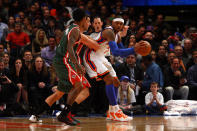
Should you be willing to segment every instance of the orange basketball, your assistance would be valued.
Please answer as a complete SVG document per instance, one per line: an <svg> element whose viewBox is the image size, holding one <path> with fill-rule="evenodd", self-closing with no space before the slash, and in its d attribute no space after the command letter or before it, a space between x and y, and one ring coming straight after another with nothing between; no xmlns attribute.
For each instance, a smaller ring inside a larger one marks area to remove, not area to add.
<svg viewBox="0 0 197 131"><path fill-rule="evenodd" d="M147 41L141 41L135 44L135 51L136 53L141 55L144 56L145 56L149 54L151 50L151 46L149 42Z"/></svg>

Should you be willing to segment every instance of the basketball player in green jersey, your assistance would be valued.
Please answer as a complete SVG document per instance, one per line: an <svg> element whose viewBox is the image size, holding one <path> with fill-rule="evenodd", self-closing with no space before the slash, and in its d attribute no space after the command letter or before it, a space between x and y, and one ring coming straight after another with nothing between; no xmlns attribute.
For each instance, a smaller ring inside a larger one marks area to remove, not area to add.
<svg viewBox="0 0 197 131"><path fill-rule="evenodd" d="M83 46L83 44L86 44L89 48L93 48L95 50L99 49L99 45L94 41L88 38L85 34L81 34L89 28L90 24L90 18L86 15L84 11L80 9L76 9L73 13L73 18L75 22L68 27L65 31L60 43L56 49L56 55L55 55L53 64L58 77L59 78L57 91L47 98L43 104L41 109L40 111L38 110L36 114L31 116L29 120L33 122L38 122L38 116L43 110L48 108L50 107L66 93L68 93L66 102L65 107L58 117L56 118L61 122L65 123L68 125L77 125L78 121L72 117L71 113L71 109L72 105L75 101L78 103L82 102L84 100L88 97L90 84L89 83L84 76L85 72L85 68L81 65L81 60L79 54Z"/></svg>

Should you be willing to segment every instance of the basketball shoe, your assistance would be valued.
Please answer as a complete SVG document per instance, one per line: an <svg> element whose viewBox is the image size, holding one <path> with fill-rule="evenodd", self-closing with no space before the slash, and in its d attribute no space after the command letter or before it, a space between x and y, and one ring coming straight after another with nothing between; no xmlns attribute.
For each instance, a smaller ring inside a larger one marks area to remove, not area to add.
<svg viewBox="0 0 197 131"><path fill-rule="evenodd" d="M38 116L34 115L30 115L32 116L29 118L29 121L36 123L42 123L42 119L41 121Z"/></svg>

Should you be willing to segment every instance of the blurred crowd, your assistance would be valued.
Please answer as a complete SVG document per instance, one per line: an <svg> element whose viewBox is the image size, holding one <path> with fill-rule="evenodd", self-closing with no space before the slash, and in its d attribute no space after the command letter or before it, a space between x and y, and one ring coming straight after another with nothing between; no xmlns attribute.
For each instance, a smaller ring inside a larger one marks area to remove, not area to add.
<svg viewBox="0 0 197 131"><path fill-rule="evenodd" d="M111 24L112 20L117 17L123 17L125 27L122 27L122 42L125 47L134 47L136 43L142 40L148 41L152 47L151 53L147 56L141 56L137 54L129 56L125 58L110 56L109 59L113 66L121 83L118 100L120 107L126 109L135 109L135 105L142 105L146 104L145 95L150 92L150 87L153 82L157 83L158 90L163 96L165 101L173 99L184 99L197 100L197 28L193 25L185 25L184 29L180 31L179 27L166 21L165 16L170 14L157 13L153 8L148 8L139 10L140 7L125 7L121 0L115 0L112 4L110 0L44 0L40 1L36 0L0 0L0 116L10 116L31 114L31 111L35 110L41 106L40 103L49 95L56 91L58 80L54 69L52 63L53 58L55 54L56 47L59 43L66 27L72 23L72 11L76 8L84 9L88 15L90 15L92 24L88 31L83 33L88 35L101 31L102 29ZM103 81L98 81L93 79L89 79L92 86L90 90L90 97L84 102L79 105L76 110L81 111L82 115L86 115L89 113L100 113L104 114L108 108L108 101L105 92L105 86ZM53 106L58 106L64 103L64 98L58 102ZM51 114L53 111L46 111L46 114Z"/></svg>

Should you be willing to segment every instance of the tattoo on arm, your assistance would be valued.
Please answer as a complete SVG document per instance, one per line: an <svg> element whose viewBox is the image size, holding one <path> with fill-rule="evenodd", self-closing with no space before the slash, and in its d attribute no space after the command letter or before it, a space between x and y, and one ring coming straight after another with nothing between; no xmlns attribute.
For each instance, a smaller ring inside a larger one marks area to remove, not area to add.
<svg viewBox="0 0 197 131"><path fill-rule="evenodd" d="M70 39L69 37L67 48L69 53L69 57L71 60L75 65L78 64L79 64L76 57L73 47L73 46L78 39L79 39L80 35L80 31L77 29L73 29L70 34Z"/></svg>

